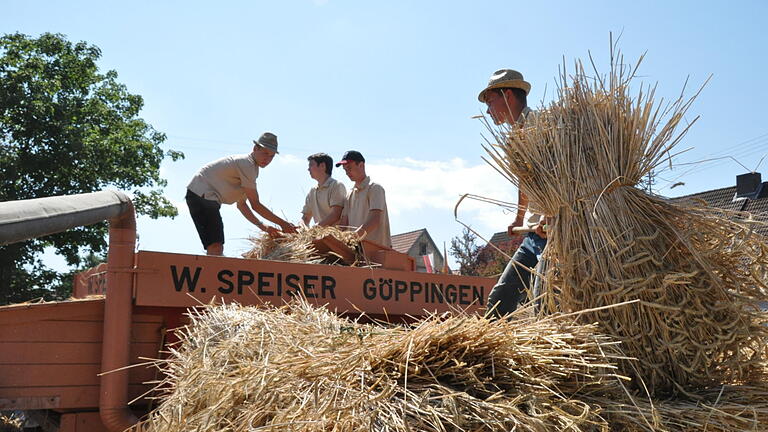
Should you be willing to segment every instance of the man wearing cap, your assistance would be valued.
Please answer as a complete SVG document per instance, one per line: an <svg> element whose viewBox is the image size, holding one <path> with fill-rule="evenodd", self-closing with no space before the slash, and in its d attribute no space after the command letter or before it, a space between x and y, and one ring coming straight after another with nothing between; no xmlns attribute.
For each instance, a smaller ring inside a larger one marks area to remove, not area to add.
<svg viewBox="0 0 768 432"><path fill-rule="evenodd" d="M280 226L283 232L295 232L295 227L274 214L260 202L256 186L256 179L259 173L259 168L264 168L269 165L276 154L278 145L276 135L266 132L257 140L253 141L254 147L250 154L235 155L222 158L203 166L190 182L187 188L186 201L201 241L208 255L223 255L224 233L220 210L221 204L235 204L245 218L270 235L277 235L278 229L264 225L256 216L253 211L270 221ZM250 202L250 209L246 201Z"/></svg>
<svg viewBox="0 0 768 432"><path fill-rule="evenodd" d="M530 282L530 269L536 266L547 242L544 227L544 218L540 213L531 210L527 196L518 187L518 206L515 220L507 227L510 236L525 232L525 238L491 291L488 298L486 315L490 317L500 317L514 312L518 305L526 299L526 291ZM488 85L478 96L479 101L486 104L488 108L486 112L490 115L496 125L505 125L510 128L522 126L527 116L531 115L532 111L527 105L527 96L531 87L520 72L509 69L502 69L495 72L491 77Z"/></svg>
<svg viewBox="0 0 768 432"><path fill-rule="evenodd" d="M346 202L346 189L344 185L332 177L333 161L331 157L324 153L316 153L308 157L308 170L311 178L317 181L317 185L310 190L306 198L302 213L302 221L307 226L312 219L318 226L333 226L341 219L342 211Z"/></svg>
<svg viewBox="0 0 768 432"><path fill-rule="evenodd" d="M365 160L362 154L357 151L351 150L346 152L336 166L343 165L346 174L355 184L347 198L347 204L343 211L340 225L353 227L359 237L387 247L391 247L391 240L387 207L384 188L380 185L371 181L370 177L366 175L365 166Z"/></svg>

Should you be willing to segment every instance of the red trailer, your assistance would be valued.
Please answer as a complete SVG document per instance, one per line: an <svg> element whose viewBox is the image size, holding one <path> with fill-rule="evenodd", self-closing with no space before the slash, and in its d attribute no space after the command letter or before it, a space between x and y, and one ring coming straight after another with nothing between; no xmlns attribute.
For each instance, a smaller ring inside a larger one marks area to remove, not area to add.
<svg viewBox="0 0 768 432"><path fill-rule="evenodd" d="M183 324L185 310L208 303L279 304L299 296L319 306L323 305L340 314L353 315L361 314L397 322L432 312L460 309L475 311L484 307L494 279L453 275L417 273L409 256L366 242L363 247L373 266L364 268L192 255L135 250L136 238L134 209L129 199L120 192L107 191L90 194L47 198L0 204L0 244L7 244L80 226L110 220L108 262L76 276L73 299L60 302L0 306L0 410L22 410L38 420L44 430L75 431L121 431L134 425L152 406L146 396L160 378L158 369L144 365L148 359L158 359L173 336L171 330Z"/></svg>

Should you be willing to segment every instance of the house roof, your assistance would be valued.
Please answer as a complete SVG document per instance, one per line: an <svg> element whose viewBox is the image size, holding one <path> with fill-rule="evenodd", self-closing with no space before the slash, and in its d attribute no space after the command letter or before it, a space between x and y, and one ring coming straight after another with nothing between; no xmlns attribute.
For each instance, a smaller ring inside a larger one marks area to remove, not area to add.
<svg viewBox="0 0 768 432"><path fill-rule="evenodd" d="M704 202L709 206L732 211L742 211L751 213L757 220L768 222L768 193L761 193L757 199L736 199L736 186L732 186L673 198L669 199L673 202L682 203L686 202L695 204ZM768 235L768 226L756 229L756 231L764 235ZM763 182L763 191L768 191L768 182Z"/></svg>
<svg viewBox="0 0 768 432"><path fill-rule="evenodd" d="M511 237L508 235L507 231L504 231L500 232L494 233L492 237L490 238L489 243L496 245L498 245L501 243L505 243L511 241Z"/></svg>
<svg viewBox="0 0 768 432"><path fill-rule="evenodd" d="M396 234L391 236L392 248L399 252L407 254L410 249L416 241L420 238L422 234L427 232L426 228L422 229L404 233Z"/></svg>

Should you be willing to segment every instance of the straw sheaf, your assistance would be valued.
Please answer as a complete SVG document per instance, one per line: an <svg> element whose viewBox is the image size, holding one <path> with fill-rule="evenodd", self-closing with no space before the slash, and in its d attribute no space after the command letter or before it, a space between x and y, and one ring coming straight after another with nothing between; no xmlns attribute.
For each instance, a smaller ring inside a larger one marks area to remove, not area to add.
<svg viewBox="0 0 768 432"><path fill-rule="evenodd" d="M511 431L577 431L608 430L597 403L580 400L579 396L618 395L620 390L611 359L618 354L612 341L594 333L595 327L569 324L566 320L501 322L493 323L478 317L431 317L417 323L413 329L360 324L336 317L327 311L299 304L279 308L261 309L232 305L212 308L204 313L193 313L191 326L180 332L182 344L164 368L168 380L160 385L162 402L141 427L148 431L216 430L241 431L261 430L302 431L330 430L343 431Z"/></svg>
<svg viewBox="0 0 768 432"><path fill-rule="evenodd" d="M332 256L320 255L311 242L317 240L329 235L334 237L353 249L357 250L359 243L359 239L353 231L345 231L336 227L322 227L317 225L309 228L300 228L297 233L288 233L274 239L265 233L259 237L248 238L253 245L252 249L243 254L243 258L248 258L302 263L315 264L335 264L339 261ZM359 253L358 260L361 264L365 261Z"/></svg>
<svg viewBox="0 0 768 432"><path fill-rule="evenodd" d="M563 71L558 99L526 121L525 127L494 132L494 139L486 148L496 169L521 188L542 212L553 217L546 254L551 264L546 275L544 301L550 311L576 312L636 300L633 304L581 314L584 323L598 322L601 331L620 340L624 351L639 362L621 362L621 372L632 377L637 388L646 388L654 394L686 393L723 384L755 383L764 380L768 331L765 315L759 311L758 302L765 297L765 278L768 261L766 240L753 232L756 223L747 216L704 208L678 206L635 187L645 176L671 158L671 151L685 132L675 132L693 99L678 99L663 109L654 103L654 89L641 86L636 96L629 96L634 70L623 66L623 59L615 59L608 78L589 78L579 62L571 78Z"/></svg>
<svg viewBox="0 0 768 432"><path fill-rule="evenodd" d="M616 362L625 359L615 341L596 332L598 326L574 324L572 316L555 315L541 321L530 319L492 322L476 316L431 316L408 327L365 325L340 318L327 311L297 302L283 307L266 309L228 305L191 313L191 325L179 331L181 345L164 365L166 380L158 385L160 404L137 429L145 431L393 431L653 431L711 431L762 430L768 416L768 390L764 387L726 386L699 393L695 399L658 400L626 389L627 379L617 375Z"/></svg>

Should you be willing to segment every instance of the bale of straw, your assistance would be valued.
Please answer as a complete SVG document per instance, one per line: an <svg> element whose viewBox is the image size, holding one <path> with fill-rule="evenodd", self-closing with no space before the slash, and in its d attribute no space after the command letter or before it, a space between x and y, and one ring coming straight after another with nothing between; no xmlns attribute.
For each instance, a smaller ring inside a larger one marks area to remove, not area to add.
<svg viewBox="0 0 768 432"><path fill-rule="evenodd" d="M698 393L694 399L654 399L626 389L626 378L616 374L617 361L627 360L614 340L596 332L598 326L575 324L572 316L556 315L539 321L535 318L492 322L476 316L446 315L428 317L408 327L356 323L299 302L267 309L234 305L218 306L191 313L191 324L180 331L181 343L163 365L165 380L158 386L160 405L136 428L147 432L204 431L442 431L671 431L763 431L768 420L768 389L764 386L727 386Z"/></svg>
<svg viewBox="0 0 768 432"><path fill-rule="evenodd" d="M615 430L628 431L641 431L654 430L658 431L725 432L764 431L768 426L768 387L763 386L724 386L698 392L695 398L682 398L654 400L639 398L600 401L592 398L591 402L603 407L602 415L606 418Z"/></svg>
<svg viewBox="0 0 768 432"><path fill-rule="evenodd" d="M571 77L563 70L556 100L526 121L525 127L494 131L494 140L486 148L496 169L525 192L540 212L553 217L545 255L550 258L544 300L549 310L568 312L596 310L579 315L584 323L598 322L601 331L621 341L623 351L640 362L621 362L621 372L634 378L635 385L657 395L691 392L724 384L754 383L764 380L768 328L765 315L759 311L758 301L765 297L768 245L763 237L754 234L754 223L746 216L710 209L674 205L637 187L643 178L671 158L671 151L687 129L676 135L675 131L694 98L680 99L663 108L654 101L654 88L641 86L633 97L631 87L636 69L626 68L621 57L613 58L609 76L588 75L579 61ZM601 307L635 300L637 302L614 308Z"/></svg>
<svg viewBox="0 0 768 432"><path fill-rule="evenodd" d="M315 264L327 263L334 264L339 263L338 257L319 254L312 242L327 236L332 236L353 249L358 250L359 239L354 232L342 230L336 227L328 227L314 226L307 228L300 228L297 233L287 233L280 237L273 238L266 234L256 237L249 238L253 245L252 249L243 254L243 258L249 258ZM360 258L358 262L364 262Z"/></svg>
<svg viewBox="0 0 768 432"><path fill-rule="evenodd" d="M159 386L161 402L140 427L146 431L241 431L264 430L293 431L578 431L609 430L600 407L581 397L619 395L620 388L613 363L618 350L610 339L595 333L595 326L575 325L565 320L553 319L542 322L531 320L491 322L476 316L433 316L417 323L413 328L359 324L306 305L294 304L278 308L262 309L234 305L213 307L203 313L192 313L190 326L179 333L182 343L165 366L166 381Z"/></svg>

